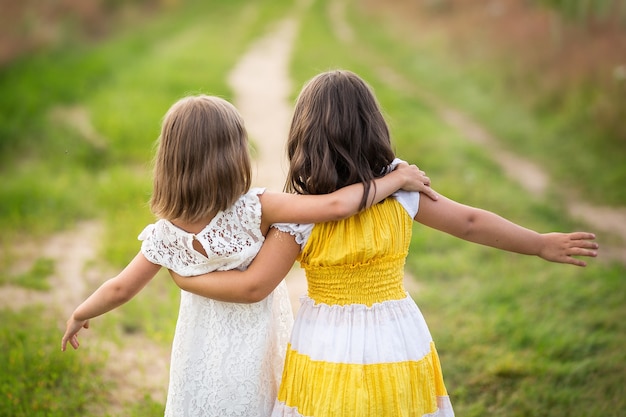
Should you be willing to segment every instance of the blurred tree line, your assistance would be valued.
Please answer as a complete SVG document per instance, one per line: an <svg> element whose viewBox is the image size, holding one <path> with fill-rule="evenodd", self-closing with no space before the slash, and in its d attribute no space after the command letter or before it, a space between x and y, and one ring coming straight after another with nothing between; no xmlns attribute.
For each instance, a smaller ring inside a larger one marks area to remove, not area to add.
<svg viewBox="0 0 626 417"><path fill-rule="evenodd" d="M583 22L599 21L602 22L614 22L622 25L626 24L626 2L623 0L535 0L535 2L549 7L557 11L564 16L568 18Z"/></svg>
<svg viewBox="0 0 626 417"><path fill-rule="evenodd" d="M581 78L577 79L575 87L581 92L582 101L587 101L589 122L601 125L598 130L603 131L610 137L617 140L613 143L623 149L626 145L626 125L623 121L626 116L626 0L535 0L536 3L555 11L557 15L552 20L552 40L556 47L558 56L564 55L562 51L574 49L578 40L584 37L589 44L588 61L597 61L595 65L589 62L587 71L580 71Z"/></svg>
<svg viewBox="0 0 626 417"><path fill-rule="evenodd" d="M477 50L475 57L470 53L463 56L464 59L484 60L485 56L500 58L500 62L495 64L507 69L508 86L518 99L526 101L541 114L547 114L556 109L567 116L562 118L564 133L579 133L603 141L605 146L626 150L626 90L626 0L490 0L482 2L470 0L389 0L397 5L401 5L414 14L427 16L420 23L420 29L430 25L440 30L443 25L455 45L455 53Z"/></svg>
<svg viewBox="0 0 626 417"><path fill-rule="evenodd" d="M505 51L513 51L521 74L511 74L512 83L528 85L528 73L534 74L535 91L541 94L534 98L527 87L528 99L537 100L537 106L545 108L570 107L575 103L586 103L583 116L577 118L582 126L593 124L601 133L615 139L622 147L626 146L626 76L626 0L490 0L485 2L472 0L392 0L379 3L381 8L396 3L403 3L437 12L438 16L461 14L465 11L482 9L492 16L470 27L476 32L493 23L505 9L523 13L505 18L488 39L482 38L480 42L488 42L498 47L497 43L506 40L506 25L528 25L519 44L510 43L504 47ZM184 5L195 0L58 0L52 1L30 0L0 0L0 70L18 58L43 48L70 46L81 39L98 39L108 36L120 27L128 26L139 19L145 19L165 9ZM523 15L538 14L549 15L549 30L537 35L536 20L523 21ZM357 3L367 3L367 0L351 0ZM475 33L465 33L470 39ZM370 0L375 3L381 0Z"/></svg>
<svg viewBox="0 0 626 417"><path fill-rule="evenodd" d="M46 48L68 44L81 39L97 39L108 35L125 22L147 17L165 5L185 1L173 0L56 0L51 1L31 0L0 0L0 68L25 55Z"/></svg>

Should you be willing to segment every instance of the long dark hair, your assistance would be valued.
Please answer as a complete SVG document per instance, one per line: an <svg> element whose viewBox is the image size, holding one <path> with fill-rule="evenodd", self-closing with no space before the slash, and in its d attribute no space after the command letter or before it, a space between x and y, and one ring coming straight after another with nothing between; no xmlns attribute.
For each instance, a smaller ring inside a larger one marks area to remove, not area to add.
<svg viewBox="0 0 626 417"><path fill-rule="evenodd" d="M364 183L365 188L361 207L366 206L366 199L374 178L382 176L386 167L394 160L394 153L391 146L389 130L373 91L360 77L350 71L334 70L317 75L304 86L297 100L288 139L287 149L290 166L285 191L303 194L326 194L348 185L360 182Z"/></svg>

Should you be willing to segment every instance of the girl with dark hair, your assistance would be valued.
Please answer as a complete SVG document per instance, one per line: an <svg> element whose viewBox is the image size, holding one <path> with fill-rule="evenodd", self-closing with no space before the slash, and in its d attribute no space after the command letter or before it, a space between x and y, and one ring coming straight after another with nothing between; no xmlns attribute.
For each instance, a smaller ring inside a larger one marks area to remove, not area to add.
<svg viewBox="0 0 626 417"><path fill-rule="evenodd" d="M524 228L488 211L460 204L442 196L435 200L421 198L418 192L401 192L347 219L307 225L280 225L279 229L293 234L293 239L276 239L271 235L247 271L225 271L187 279L173 276L179 287L195 293L235 301L245 301L252 290L270 291L288 271L296 256L306 273L309 293L303 296L288 346L282 380L272 416L359 417L399 416L453 416L454 412L445 387L436 348L421 312L403 286L403 273L414 221L469 241L516 253L538 256L548 261L585 266L576 256L596 256L598 247L593 234L584 232L543 234ZM304 195L328 193L347 185L362 182L365 186L391 169L395 163L387 126L372 90L360 77L348 71L330 71L316 76L305 85L297 100L288 141L290 168L287 189Z"/></svg>

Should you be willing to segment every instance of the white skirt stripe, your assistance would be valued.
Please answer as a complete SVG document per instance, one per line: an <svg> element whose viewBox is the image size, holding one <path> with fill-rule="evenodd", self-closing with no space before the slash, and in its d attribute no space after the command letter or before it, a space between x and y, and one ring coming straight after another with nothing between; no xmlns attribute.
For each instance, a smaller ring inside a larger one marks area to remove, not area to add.
<svg viewBox="0 0 626 417"><path fill-rule="evenodd" d="M368 307L362 304L340 305L315 304L309 297L303 296L301 300L302 304L292 332L291 347L301 354L307 355L313 360L335 363L364 364L371 364L420 360L430 352L432 338L425 321L418 307L410 296L400 300L390 300Z"/></svg>

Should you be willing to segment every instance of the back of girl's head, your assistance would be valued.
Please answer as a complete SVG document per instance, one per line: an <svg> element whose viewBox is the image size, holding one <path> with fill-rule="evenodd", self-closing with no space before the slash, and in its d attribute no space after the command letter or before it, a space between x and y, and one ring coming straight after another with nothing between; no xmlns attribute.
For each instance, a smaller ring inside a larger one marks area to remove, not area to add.
<svg viewBox="0 0 626 417"><path fill-rule="evenodd" d="M372 90L362 79L352 72L343 70L334 70L317 75L304 86L297 100L288 139L287 149L290 162L290 170L286 186L287 190L307 194L320 194L332 192L344 186L359 182L365 182L369 191L369 184L372 179L381 176L384 169L394 158L388 127Z"/></svg>
<svg viewBox="0 0 626 417"><path fill-rule="evenodd" d="M199 95L184 98L175 103L168 111L164 118L155 159L153 193L151 200L151 210L159 217L171 220L178 219L191 222L200 220L232 205L238 197L248 191L251 181L251 167L246 130L242 118L234 106L225 100L213 96Z"/></svg>

